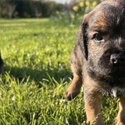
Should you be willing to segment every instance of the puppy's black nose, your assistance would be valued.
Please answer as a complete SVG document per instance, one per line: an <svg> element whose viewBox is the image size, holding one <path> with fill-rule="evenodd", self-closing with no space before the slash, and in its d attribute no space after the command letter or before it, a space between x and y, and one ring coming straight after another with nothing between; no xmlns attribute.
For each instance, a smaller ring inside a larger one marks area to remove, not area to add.
<svg viewBox="0 0 125 125"><path fill-rule="evenodd" d="M110 58L110 63L113 64L121 64L125 63L125 55L116 54L112 54Z"/></svg>

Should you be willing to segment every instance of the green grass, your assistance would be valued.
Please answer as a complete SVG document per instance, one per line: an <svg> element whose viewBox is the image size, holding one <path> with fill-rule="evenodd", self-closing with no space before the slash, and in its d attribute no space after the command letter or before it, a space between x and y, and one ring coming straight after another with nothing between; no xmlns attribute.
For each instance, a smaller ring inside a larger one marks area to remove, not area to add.
<svg viewBox="0 0 125 125"><path fill-rule="evenodd" d="M82 92L77 98L70 102L66 101L64 95L65 91L72 79L72 75L69 64L70 60L70 54L74 45L76 41L76 33L78 28L78 24L74 26L56 22L56 23L48 19L26 19L10 20L6 20L0 19L0 47L5 64L4 65L4 72L0 79L0 125L85 125L86 118L84 105ZM112 99L108 98L103 101L102 110L103 116L107 125L111 125L118 111L118 103L117 99Z"/></svg>

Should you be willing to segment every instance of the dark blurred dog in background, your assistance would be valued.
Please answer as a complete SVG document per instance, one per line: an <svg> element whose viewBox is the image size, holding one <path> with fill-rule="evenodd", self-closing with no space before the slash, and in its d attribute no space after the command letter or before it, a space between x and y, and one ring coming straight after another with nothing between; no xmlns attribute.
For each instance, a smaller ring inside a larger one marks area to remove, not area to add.
<svg viewBox="0 0 125 125"><path fill-rule="evenodd" d="M0 53L0 75L2 73L3 69L3 61Z"/></svg>

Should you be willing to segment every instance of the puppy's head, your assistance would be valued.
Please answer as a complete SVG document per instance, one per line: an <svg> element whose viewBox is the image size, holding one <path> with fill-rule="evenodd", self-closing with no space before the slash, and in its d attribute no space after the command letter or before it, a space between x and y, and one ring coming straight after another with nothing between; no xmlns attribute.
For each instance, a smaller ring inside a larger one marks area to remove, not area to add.
<svg viewBox="0 0 125 125"><path fill-rule="evenodd" d="M103 2L99 5L91 12L84 17L82 25L80 26L80 30L79 43L84 54L86 61L87 70L92 77L93 74L95 78L97 76L101 78L112 77L114 78L115 76L119 78L124 76L125 72L125 1L123 0L108 0Z"/></svg>

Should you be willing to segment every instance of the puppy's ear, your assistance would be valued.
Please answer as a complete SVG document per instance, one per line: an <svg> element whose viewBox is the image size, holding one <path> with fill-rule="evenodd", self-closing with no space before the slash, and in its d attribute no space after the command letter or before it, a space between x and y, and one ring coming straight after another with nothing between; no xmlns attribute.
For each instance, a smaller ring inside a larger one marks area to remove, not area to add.
<svg viewBox="0 0 125 125"><path fill-rule="evenodd" d="M85 15L83 19L82 23L79 28L78 33L78 43L80 46L82 53L83 51L84 56L86 59L87 61L88 57L88 38L87 34L88 22L90 16L89 15Z"/></svg>

